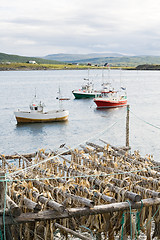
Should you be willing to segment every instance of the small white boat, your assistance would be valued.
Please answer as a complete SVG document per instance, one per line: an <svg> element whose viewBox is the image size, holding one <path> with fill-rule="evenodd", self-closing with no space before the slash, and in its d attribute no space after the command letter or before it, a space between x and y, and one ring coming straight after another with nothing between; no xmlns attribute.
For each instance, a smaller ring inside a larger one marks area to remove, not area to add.
<svg viewBox="0 0 160 240"><path fill-rule="evenodd" d="M43 111L45 105L40 101L37 105L36 101L34 102L32 102L29 107L30 107L30 111L23 111L17 110L19 111L14 112L15 118L16 116L17 123L32 123L37 122L35 123L44 122L49 122L60 121L64 121L68 120L69 112L69 111L63 109L55 110L50 111L46 112Z"/></svg>

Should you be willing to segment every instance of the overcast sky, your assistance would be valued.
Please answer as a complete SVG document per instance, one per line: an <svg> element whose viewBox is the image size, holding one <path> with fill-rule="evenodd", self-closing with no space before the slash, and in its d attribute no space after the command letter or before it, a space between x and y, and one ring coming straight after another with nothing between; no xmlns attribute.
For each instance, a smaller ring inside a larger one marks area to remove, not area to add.
<svg viewBox="0 0 160 240"><path fill-rule="evenodd" d="M0 52L11 54L15 54L27 56L44 56L49 54L62 53L83 53L108 52L137 55L160 55L160 0L73 0L6 0L1 2L0 7Z"/></svg>

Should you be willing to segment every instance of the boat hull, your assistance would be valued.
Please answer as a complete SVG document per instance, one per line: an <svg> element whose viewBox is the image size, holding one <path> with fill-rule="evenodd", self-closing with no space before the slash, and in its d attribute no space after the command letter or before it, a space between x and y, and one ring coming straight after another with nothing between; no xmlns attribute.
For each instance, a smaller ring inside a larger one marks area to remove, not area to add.
<svg viewBox="0 0 160 240"><path fill-rule="evenodd" d="M14 112L17 122L18 123L34 123L51 122L55 122L64 121L68 120L69 112L65 110L60 111L60 110L58 111L53 111L46 113L36 113L24 112L20 111Z"/></svg>
<svg viewBox="0 0 160 240"><path fill-rule="evenodd" d="M127 100L113 101L111 101L103 99L94 99L95 104L96 102L97 108L111 108L122 107L127 105Z"/></svg>
<svg viewBox="0 0 160 240"><path fill-rule="evenodd" d="M91 93L76 91L72 91L73 94L76 99L89 98L94 98L100 95L102 93L97 93L99 92L95 93L95 92Z"/></svg>

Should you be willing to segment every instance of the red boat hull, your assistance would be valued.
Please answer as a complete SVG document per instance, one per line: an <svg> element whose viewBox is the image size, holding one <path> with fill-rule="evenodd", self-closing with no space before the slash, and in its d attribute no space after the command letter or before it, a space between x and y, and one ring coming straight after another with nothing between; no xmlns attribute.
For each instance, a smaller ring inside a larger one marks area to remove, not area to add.
<svg viewBox="0 0 160 240"><path fill-rule="evenodd" d="M118 107L122 107L127 105L127 100L113 101L106 100L102 99L94 99L95 104L96 102L97 108L111 108Z"/></svg>

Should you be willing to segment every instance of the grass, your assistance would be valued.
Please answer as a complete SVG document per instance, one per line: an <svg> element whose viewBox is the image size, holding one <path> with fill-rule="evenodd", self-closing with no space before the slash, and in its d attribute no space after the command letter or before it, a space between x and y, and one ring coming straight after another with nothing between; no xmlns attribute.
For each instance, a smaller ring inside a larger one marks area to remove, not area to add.
<svg viewBox="0 0 160 240"><path fill-rule="evenodd" d="M54 70L77 69L100 69L105 68L102 66L93 66L83 65L65 64L38 64L20 63L8 63L10 64L5 63L1 63L0 66L0 70L2 71L19 70ZM121 68L126 69L130 69L130 67L121 67L117 66L119 67L110 67L113 69L119 69Z"/></svg>

